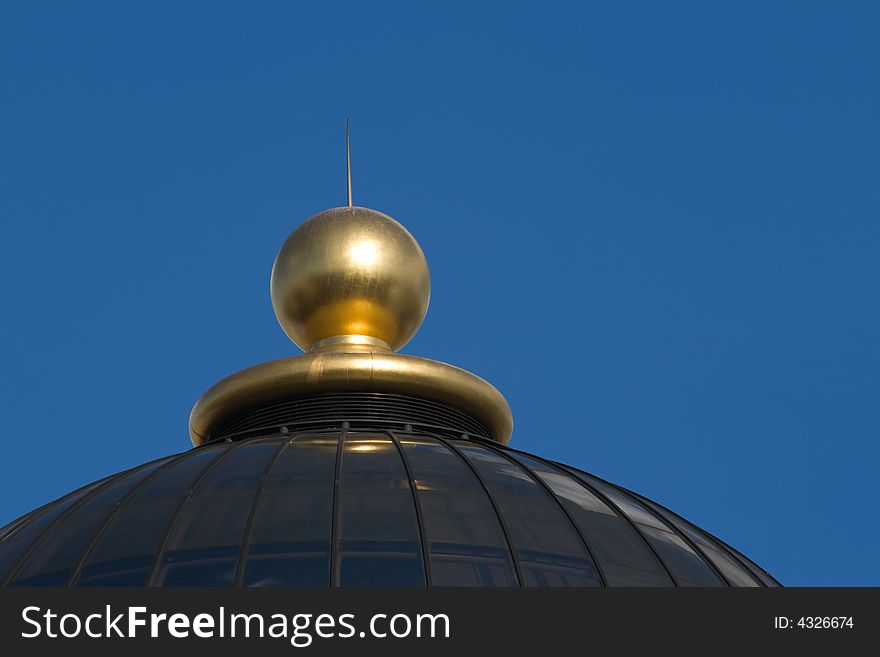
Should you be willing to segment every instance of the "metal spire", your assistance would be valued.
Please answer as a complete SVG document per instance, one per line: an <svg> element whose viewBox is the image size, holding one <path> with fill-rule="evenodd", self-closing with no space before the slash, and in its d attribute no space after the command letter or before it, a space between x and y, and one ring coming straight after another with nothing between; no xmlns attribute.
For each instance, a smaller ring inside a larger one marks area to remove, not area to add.
<svg viewBox="0 0 880 657"><path fill-rule="evenodd" d="M350 136L349 119L347 116L346 121L346 149L347 171L347 189L348 207L352 207L352 196L351 173L350 143Z"/></svg>

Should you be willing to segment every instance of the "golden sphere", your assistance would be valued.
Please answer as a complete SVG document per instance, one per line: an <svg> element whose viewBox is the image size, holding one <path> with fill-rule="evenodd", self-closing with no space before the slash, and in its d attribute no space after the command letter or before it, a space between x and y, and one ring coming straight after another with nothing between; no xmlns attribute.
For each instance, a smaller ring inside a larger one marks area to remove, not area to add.
<svg viewBox="0 0 880 657"><path fill-rule="evenodd" d="M290 234L278 252L273 266L270 285L272 302L277 319L290 339L305 351L333 342L354 344L364 342L396 351L408 342L418 329L426 314L430 297L430 276L426 259L417 241L402 225L383 213L362 207L340 207L321 212L308 219Z"/></svg>

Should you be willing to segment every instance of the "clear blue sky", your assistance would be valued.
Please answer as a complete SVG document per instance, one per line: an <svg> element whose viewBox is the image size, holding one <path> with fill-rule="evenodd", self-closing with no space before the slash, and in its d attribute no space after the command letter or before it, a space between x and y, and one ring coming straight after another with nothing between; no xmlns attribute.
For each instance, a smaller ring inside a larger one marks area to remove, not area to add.
<svg viewBox="0 0 880 657"><path fill-rule="evenodd" d="M880 363L880 160L880 12L876 3L744 2L541 2L526 3L115 3L6 3L0 10L0 309L0 408L3 430L0 524L87 481L186 447L189 408L205 388L236 369L296 352L274 320L267 287L274 253L290 230L314 212L344 203L343 118L352 116L355 202L385 211L407 226L424 247L433 273L432 304L422 330L404 351L451 362L484 376L505 393L515 413L514 446L573 464L656 498L744 551L788 585L880 585L878 502Z"/></svg>

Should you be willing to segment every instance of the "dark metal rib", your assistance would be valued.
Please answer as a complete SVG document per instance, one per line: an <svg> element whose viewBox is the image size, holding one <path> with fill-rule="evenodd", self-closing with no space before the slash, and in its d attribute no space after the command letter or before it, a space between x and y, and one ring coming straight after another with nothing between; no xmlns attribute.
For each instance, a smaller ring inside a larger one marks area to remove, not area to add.
<svg viewBox="0 0 880 657"><path fill-rule="evenodd" d="M73 504L40 533L30 546L18 559L5 578L0 584L0 588L4 587L13 581L18 572L40 545L44 542L48 535L52 531L62 522L109 485L117 481L123 477L141 470L163 459L155 459L146 463L108 477L89 492L83 495L81 499Z"/></svg>
<svg viewBox="0 0 880 657"><path fill-rule="evenodd" d="M513 464L524 472L545 491L563 513L568 520L575 534L579 539L596 569L600 582L603 587L608 587L607 579L599 563L589 545L586 539L579 530L576 523L573 518L557 496L550 488L537 474L532 472L523 464L510 457L501 450L494 447L490 447L485 443L481 443L482 446L498 454L507 461Z"/></svg>
<svg viewBox="0 0 880 657"><path fill-rule="evenodd" d="M630 521L632 525L649 546L664 568L671 576L676 586L680 586L676 576L642 533L637 526L619 506L595 487L589 485L581 478L573 474L575 479L601 497L615 509L625 518ZM702 552L697 550L690 540L666 521L645 506L645 511L670 530L669 531L680 538L695 551L696 556L702 561L719 577L721 582L729 586L729 582L711 562L705 558ZM603 479L595 477L607 485L618 490L626 496L619 488ZM578 469L567 466L563 467L571 472Z"/></svg>
<svg viewBox="0 0 880 657"><path fill-rule="evenodd" d="M277 451L269 460L265 470L255 491L243 533L242 540L233 583L233 587L241 587L244 577L245 563L250 551L250 541L257 508L268 480L274 467L287 447L294 441L295 437L283 437Z"/></svg>
<svg viewBox="0 0 880 657"><path fill-rule="evenodd" d="M768 586L755 571L756 568L761 570L766 577L780 586L782 585L773 577L737 550L718 538L661 504L642 495L621 486L615 486L620 490L641 501L648 507L654 506L677 518L683 523L690 525L695 532L702 535L709 543L714 543L721 552L726 554L743 568L762 587ZM702 554L706 553L701 549Z"/></svg>
<svg viewBox="0 0 880 657"><path fill-rule="evenodd" d="M339 586L339 552L338 547L340 496L340 483L342 471L342 460L345 438L347 434L347 427L343 426L338 435L333 494L331 536L330 587L334 588Z"/></svg>
<svg viewBox="0 0 880 657"><path fill-rule="evenodd" d="M160 564L171 535L179 520L181 514L191 499L193 494L200 486L208 474L220 463L243 446L251 443L251 441L243 441L228 448L226 452L219 455L203 468L201 472L195 477L192 483L187 489L183 497L171 517L156 551L146 582L146 586L155 587Z"/></svg>
<svg viewBox="0 0 880 657"><path fill-rule="evenodd" d="M628 523L638 537L644 544L657 561L657 562L669 578L673 586L678 586L676 579L657 552L631 519L611 500L599 491L578 477L572 475L574 481L604 502L613 511L627 523ZM557 468L568 471L567 467L523 451L507 447L506 448L530 457ZM474 441L482 443L482 441Z"/></svg>
<svg viewBox="0 0 880 657"><path fill-rule="evenodd" d="M120 501L116 507L108 516L99 528L87 546L82 556L73 569L65 585L67 587L73 587L81 572L88 558L92 553L95 547L111 523L134 496L138 493L152 480L172 466L190 456L191 452L185 452L169 459L167 462L145 477L128 492Z"/></svg>
<svg viewBox="0 0 880 657"><path fill-rule="evenodd" d="M518 582L520 587L525 587L525 581L516 551L511 543L509 530L497 504L490 492L484 480L480 474L470 462L452 442L437 435L430 436L445 445L462 460L474 475L486 494L497 516L504 537L507 544Z"/></svg>
<svg viewBox="0 0 880 657"><path fill-rule="evenodd" d="M401 443L392 431L387 431L387 433L396 447L402 459L405 471L408 478L415 508L418 529L421 547L424 574L427 588L432 588L429 550L425 534L424 523L420 500L417 494L415 478L413 477L411 467L407 456Z"/></svg>

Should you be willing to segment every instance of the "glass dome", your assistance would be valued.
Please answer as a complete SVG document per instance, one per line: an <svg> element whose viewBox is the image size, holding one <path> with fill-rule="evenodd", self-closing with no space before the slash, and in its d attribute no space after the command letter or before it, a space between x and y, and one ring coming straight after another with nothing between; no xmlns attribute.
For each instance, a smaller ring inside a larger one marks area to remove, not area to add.
<svg viewBox="0 0 880 657"><path fill-rule="evenodd" d="M325 431L275 429L272 435L216 442L145 464L92 483L36 510L0 529L0 586L240 586L347 587L370 586L561 587L778 586L778 582L737 551L657 503L577 469L540 458L467 434L457 437L427 430L356 430L344 426Z"/></svg>

